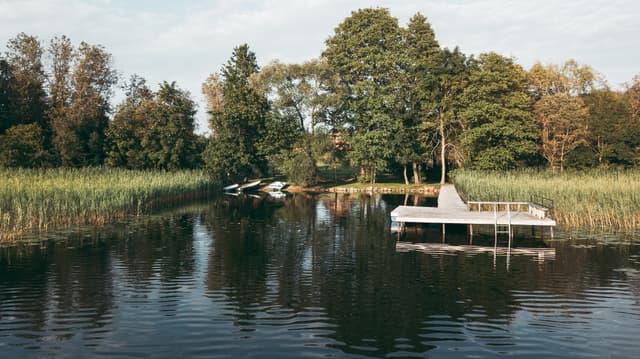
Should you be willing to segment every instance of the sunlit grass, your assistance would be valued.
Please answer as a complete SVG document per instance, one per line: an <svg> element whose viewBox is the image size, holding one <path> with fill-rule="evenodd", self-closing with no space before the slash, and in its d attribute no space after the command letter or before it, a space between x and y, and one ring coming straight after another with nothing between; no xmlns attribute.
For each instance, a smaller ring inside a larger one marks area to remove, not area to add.
<svg viewBox="0 0 640 359"><path fill-rule="evenodd" d="M498 172L456 171L453 177L457 188L467 196L467 200L492 200L521 201L538 200L543 197L553 200L554 209L552 215L559 224L571 227L585 227L619 230L620 229L640 229L640 171L595 170L583 172L567 172L560 174L543 171L530 171Z"/></svg>
<svg viewBox="0 0 640 359"><path fill-rule="evenodd" d="M119 219L131 214L144 214L154 207L165 203L176 202L189 196L208 191L211 184L208 176L202 171L161 172L157 171L136 171L102 168L87 168L85 169L52 169L44 170L0 169L0 240L17 239L27 233L38 231L45 231L51 228L79 224L102 224Z"/></svg>

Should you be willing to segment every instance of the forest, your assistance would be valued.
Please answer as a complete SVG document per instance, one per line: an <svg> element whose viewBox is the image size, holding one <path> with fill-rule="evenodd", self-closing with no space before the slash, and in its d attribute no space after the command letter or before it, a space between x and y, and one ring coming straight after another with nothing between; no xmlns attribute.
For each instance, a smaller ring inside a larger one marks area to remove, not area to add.
<svg viewBox="0 0 640 359"><path fill-rule="evenodd" d="M45 43L35 36L20 33L6 43L6 51L0 55L0 168L73 168L102 166L141 170L205 169L216 184L228 184L246 178L283 175L296 184L311 185L317 180L318 168L349 166L358 170L358 181L374 183L381 174L391 174L407 183L421 183L427 175L445 181L449 169L506 170L529 167L556 170L591 168L633 168L640 164L640 76L636 76L620 89L613 89L595 69L571 59L559 64L536 63L527 71L512 58L492 52L469 55L456 48L441 48L427 17L417 12L403 28L386 8L371 8L354 11L329 34L323 53L303 63L285 63L275 60L260 68L255 54L246 43L235 48L225 66L202 80L210 132L206 136L195 134L196 104L189 93L170 80L159 83L155 92L140 75L124 77L114 67L112 55L102 46L82 42L75 46L67 36L58 36ZM124 92L124 99L114 106L114 94L118 85Z"/></svg>

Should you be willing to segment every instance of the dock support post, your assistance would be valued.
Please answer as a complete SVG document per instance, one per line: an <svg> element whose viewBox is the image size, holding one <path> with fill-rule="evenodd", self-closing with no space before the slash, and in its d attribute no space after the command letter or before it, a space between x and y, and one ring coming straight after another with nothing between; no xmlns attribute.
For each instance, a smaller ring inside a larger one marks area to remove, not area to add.
<svg viewBox="0 0 640 359"><path fill-rule="evenodd" d="M554 231L553 226L550 226L550 234L552 241L554 238Z"/></svg>
<svg viewBox="0 0 640 359"><path fill-rule="evenodd" d="M473 224L469 224L469 232L470 236L470 240L469 242L471 246L473 242Z"/></svg>
<svg viewBox="0 0 640 359"><path fill-rule="evenodd" d="M445 225L443 222L442 227L442 243L445 243L446 233Z"/></svg>

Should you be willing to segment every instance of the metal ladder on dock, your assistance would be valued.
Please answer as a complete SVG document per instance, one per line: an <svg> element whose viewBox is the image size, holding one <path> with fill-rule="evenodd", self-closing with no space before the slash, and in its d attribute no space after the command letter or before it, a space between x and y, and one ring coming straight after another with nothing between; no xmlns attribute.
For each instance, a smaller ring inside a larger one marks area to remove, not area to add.
<svg viewBox="0 0 640 359"><path fill-rule="evenodd" d="M494 204L494 233L495 237L494 242L494 247L497 247L498 234L508 234L508 247L511 248L512 237L513 235L511 221L511 217L510 204L507 203L507 224L498 224L498 204Z"/></svg>

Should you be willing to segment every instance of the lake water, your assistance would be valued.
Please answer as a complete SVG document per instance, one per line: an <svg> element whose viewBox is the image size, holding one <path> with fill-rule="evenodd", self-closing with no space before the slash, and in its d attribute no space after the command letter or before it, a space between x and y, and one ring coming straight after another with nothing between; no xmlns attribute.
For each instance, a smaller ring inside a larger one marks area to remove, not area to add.
<svg viewBox="0 0 640 359"><path fill-rule="evenodd" d="M55 357L59 358L112 357L151 358L234 357L279 358L321 357L540 358L638 358L640 343L640 236L589 235L558 232L552 241L546 232L525 230L516 234L515 246L540 247L556 250L553 256L495 254L481 251L400 251L396 248L397 236L389 232L389 211L406 200L402 196L328 195L311 196L299 194L282 199L242 197L223 197L123 224L95 229L85 228L57 234L57 239L0 249L0 358ZM410 231L401 242L442 242L439 226ZM466 244L466 227L447 227L447 244ZM473 244L493 246L492 234L475 234Z"/></svg>

